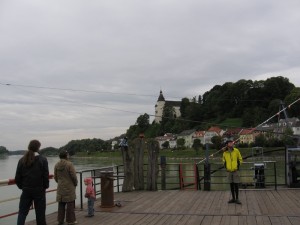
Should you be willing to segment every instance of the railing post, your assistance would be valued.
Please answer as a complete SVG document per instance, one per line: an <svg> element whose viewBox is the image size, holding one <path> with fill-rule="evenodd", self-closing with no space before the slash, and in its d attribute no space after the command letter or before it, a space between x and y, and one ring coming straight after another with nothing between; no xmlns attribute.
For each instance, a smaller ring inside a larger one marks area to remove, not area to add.
<svg viewBox="0 0 300 225"><path fill-rule="evenodd" d="M119 181L119 167L117 164L116 168L117 176L117 191L120 192L119 187L120 186Z"/></svg>
<svg viewBox="0 0 300 225"><path fill-rule="evenodd" d="M277 190L277 175L276 162L274 162L274 169L275 183L275 190Z"/></svg>
<svg viewBox="0 0 300 225"><path fill-rule="evenodd" d="M80 204L82 210L83 208L83 199L82 184L82 172L80 172Z"/></svg>
<svg viewBox="0 0 300 225"><path fill-rule="evenodd" d="M206 152L205 150L206 159L204 165L204 190L206 191L210 191L211 185L211 175L209 159L209 145L210 144L206 143Z"/></svg>
<svg viewBox="0 0 300 225"><path fill-rule="evenodd" d="M165 156L161 156L160 162L161 170L161 190L166 190L166 158Z"/></svg>

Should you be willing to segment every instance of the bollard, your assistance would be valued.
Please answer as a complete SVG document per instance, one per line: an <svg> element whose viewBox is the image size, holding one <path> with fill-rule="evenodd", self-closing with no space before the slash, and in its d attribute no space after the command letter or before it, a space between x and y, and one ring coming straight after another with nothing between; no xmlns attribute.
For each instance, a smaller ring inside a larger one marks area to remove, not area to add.
<svg viewBox="0 0 300 225"><path fill-rule="evenodd" d="M114 180L113 175L113 171L101 171L101 176L100 174L101 180L101 207L106 208L114 207L114 186L113 182Z"/></svg>

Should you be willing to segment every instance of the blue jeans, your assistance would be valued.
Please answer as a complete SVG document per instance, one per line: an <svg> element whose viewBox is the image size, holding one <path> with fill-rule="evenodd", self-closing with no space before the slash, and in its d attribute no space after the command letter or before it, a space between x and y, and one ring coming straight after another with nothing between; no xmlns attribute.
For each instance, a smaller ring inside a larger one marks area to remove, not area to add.
<svg viewBox="0 0 300 225"><path fill-rule="evenodd" d="M46 225L45 210L46 212L46 194L44 189L42 188L24 188L21 195L19 205L19 210L18 214L17 225L24 225L31 206L33 201L34 203L36 218L36 224L39 225Z"/></svg>
<svg viewBox="0 0 300 225"><path fill-rule="evenodd" d="M89 216L94 215L94 205L95 199L93 198L88 198L88 203L87 201L88 209L88 214Z"/></svg>

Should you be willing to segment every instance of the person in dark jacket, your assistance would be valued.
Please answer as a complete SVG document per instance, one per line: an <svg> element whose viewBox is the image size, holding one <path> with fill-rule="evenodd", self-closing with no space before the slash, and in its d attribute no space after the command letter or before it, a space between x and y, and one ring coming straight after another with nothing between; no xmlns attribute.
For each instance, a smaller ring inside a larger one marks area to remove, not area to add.
<svg viewBox="0 0 300 225"><path fill-rule="evenodd" d="M54 166L54 178L57 183L57 193L56 200L58 203L58 214L57 218L58 220L58 224L64 224L64 220L66 215L66 221L68 225L75 224L77 223L75 213L76 186L78 182L75 169L72 163L68 160L69 156L68 151L63 150L59 153L60 161Z"/></svg>
<svg viewBox="0 0 300 225"><path fill-rule="evenodd" d="M17 167L15 176L15 180L17 187L23 191L20 198L17 225L24 225L29 211L33 201L34 203L36 217L36 221L37 225L46 225L45 210L46 212L46 190L49 186L49 173L48 162L46 158L39 154L39 151L41 144L38 140L31 140L28 146L28 150L24 155L19 161Z"/></svg>

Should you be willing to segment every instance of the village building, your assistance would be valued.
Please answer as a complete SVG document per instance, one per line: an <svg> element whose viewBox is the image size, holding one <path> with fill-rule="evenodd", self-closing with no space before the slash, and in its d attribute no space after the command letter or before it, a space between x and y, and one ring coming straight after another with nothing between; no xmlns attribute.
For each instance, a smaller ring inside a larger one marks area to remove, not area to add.
<svg viewBox="0 0 300 225"><path fill-rule="evenodd" d="M185 140L185 147L191 148L192 147L194 138L193 138L195 135L196 130L194 129L189 129L191 130L186 130L181 132L181 133L177 135L177 139L180 139L181 138Z"/></svg>
<svg viewBox="0 0 300 225"><path fill-rule="evenodd" d="M259 133L257 130L256 132L254 128L246 128L248 129L243 129L240 133L239 139L239 143L246 144L250 144L255 142L255 138L259 135Z"/></svg>
<svg viewBox="0 0 300 225"><path fill-rule="evenodd" d="M173 149L177 147L176 138L176 136L170 133L167 133L163 136L159 136L154 139L157 141L158 141L160 149L163 149L164 148L163 145L165 142L169 142L169 148Z"/></svg>
<svg viewBox="0 0 300 225"><path fill-rule="evenodd" d="M204 144L205 142L205 131L195 131L193 138L192 136L193 142L193 144L195 139L199 139L201 144Z"/></svg>
<svg viewBox="0 0 300 225"><path fill-rule="evenodd" d="M204 136L204 140L203 144L212 144L212 139L214 136L218 136L221 137L225 131L220 128L221 127L215 126L210 127L205 133Z"/></svg>

